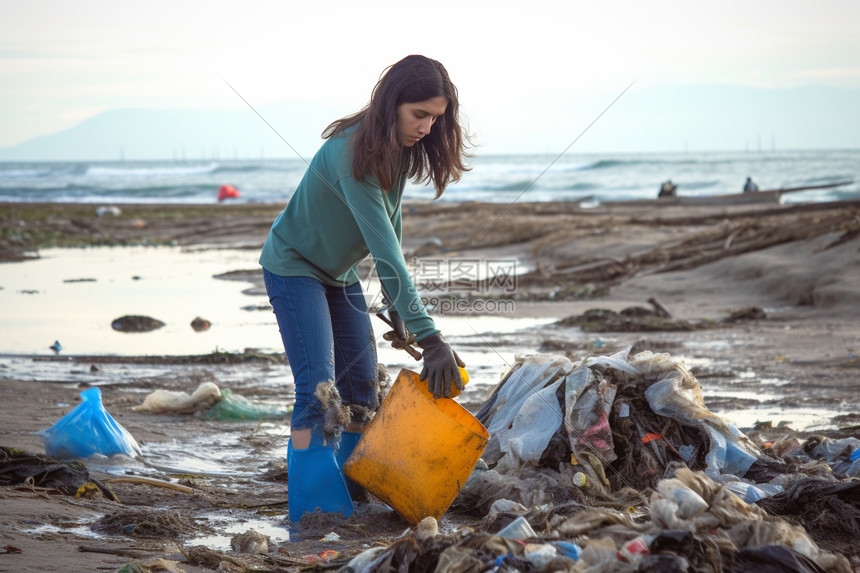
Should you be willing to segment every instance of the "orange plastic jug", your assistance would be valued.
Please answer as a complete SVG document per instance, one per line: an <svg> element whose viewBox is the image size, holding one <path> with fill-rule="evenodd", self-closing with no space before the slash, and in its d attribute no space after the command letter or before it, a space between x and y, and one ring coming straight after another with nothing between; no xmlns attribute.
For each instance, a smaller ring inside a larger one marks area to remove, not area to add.
<svg viewBox="0 0 860 573"><path fill-rule="evenodd" d="M344 471L347 476L389 505L412 525L429 516L439 519L450 506L482 455L489 438L489 432L471 413L452 399L434 399L415 372L403 369L361 439L344 465Z"/></svg>

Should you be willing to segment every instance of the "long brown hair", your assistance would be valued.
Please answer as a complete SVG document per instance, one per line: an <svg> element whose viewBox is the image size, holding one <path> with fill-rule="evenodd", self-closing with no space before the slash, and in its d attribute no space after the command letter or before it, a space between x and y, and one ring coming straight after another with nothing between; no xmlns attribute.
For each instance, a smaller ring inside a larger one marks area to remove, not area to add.
<svg viewBox="0 0 860 573"><path fill-rule="evenodd" d="M352 143L354 153L352 171L354 178L361 180L370 175L375 177L383 190L390 191L403 172L420 183L431 181L436 191L436 198L440 197L449 182L459 181L463 172L471 169L462 162L467 157L468 135L463 133L460 126L458 92L441 62L420 55L410 55L385 69L372 92L370 102L360 111L332 122L322 133L322 137L327 139L358 123ZM397 112L399 104L422 102L438 96L447 98L448 103L445 113L437 119L430 132L412 147L404 147L397 136Z"/></svg>

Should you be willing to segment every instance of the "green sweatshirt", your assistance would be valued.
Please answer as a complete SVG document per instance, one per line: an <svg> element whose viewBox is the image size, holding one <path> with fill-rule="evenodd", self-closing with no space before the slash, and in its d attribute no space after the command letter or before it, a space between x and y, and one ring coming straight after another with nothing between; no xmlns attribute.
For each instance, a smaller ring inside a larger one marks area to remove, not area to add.
<svg viewBox="0 0 860 573"><path fill-rule="evenodd" d="M315 156L291 199L275 220L263 247L259 261L262 267L276 275L310 277L330 286L349 286L359 281L357 264L369 254L373 257L381 281L410 332L419 340L438 331L421 302L403 256L401 243L402 229L401 201L406 180L405 173L392 190L385 193L371 175L359 182L352 175L351 129L326 140Z"/></svg>

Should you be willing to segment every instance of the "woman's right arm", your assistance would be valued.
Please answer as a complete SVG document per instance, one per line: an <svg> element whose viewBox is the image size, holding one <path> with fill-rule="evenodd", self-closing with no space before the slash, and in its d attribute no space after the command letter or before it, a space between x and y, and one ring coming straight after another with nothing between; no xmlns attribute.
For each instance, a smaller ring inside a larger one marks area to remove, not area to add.
<svg viewBox="0 0 860 573"><path fill-rule="evenodd" d="M407 327L418 340L439 332L421 301L404 258L401 246L385 207L380 188L365 182L357 182L352 176L340 180L345 199L351 210L362 235L375 262L378 274L396 310L404 321Z"/></svg>

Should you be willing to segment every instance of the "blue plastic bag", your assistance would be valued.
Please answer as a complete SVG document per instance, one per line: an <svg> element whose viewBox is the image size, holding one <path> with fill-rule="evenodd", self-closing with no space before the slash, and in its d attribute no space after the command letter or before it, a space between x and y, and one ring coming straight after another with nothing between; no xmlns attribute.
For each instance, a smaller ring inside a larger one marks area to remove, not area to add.
<svg viewBox="0 0 860 573"><path fill-rule="evenodd" d="M46 454L57 459L85 458L97 453L107 456L118 454L124 454L134 457L143 453L132 435L114 419L103 407L100 388L93 387L80 393L83 402L62 418L52 427L41 432L44 440Z"/></svg>
<svg viewBox="0 0 860 573"><path fill-rule="evenodd" d="M769 484L762 484L759 486L740 481L732 481L725 484L726 488L747 503L754 503L759 500L783 492L783 487Z"/></svg>

